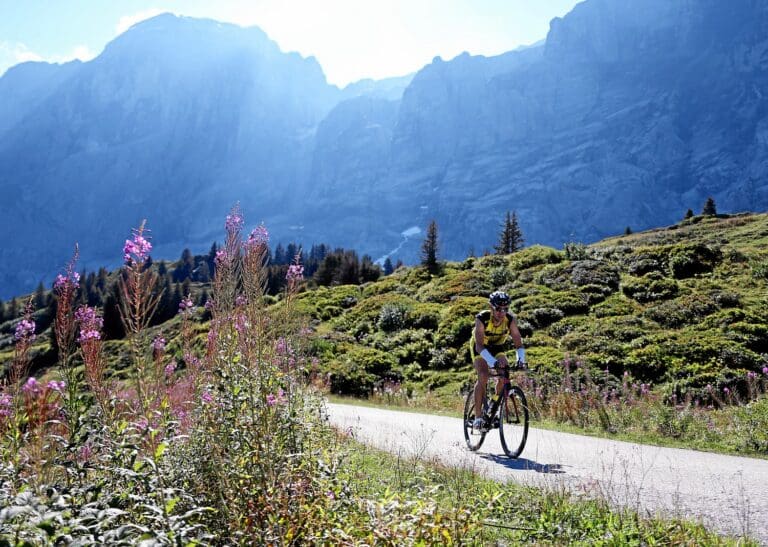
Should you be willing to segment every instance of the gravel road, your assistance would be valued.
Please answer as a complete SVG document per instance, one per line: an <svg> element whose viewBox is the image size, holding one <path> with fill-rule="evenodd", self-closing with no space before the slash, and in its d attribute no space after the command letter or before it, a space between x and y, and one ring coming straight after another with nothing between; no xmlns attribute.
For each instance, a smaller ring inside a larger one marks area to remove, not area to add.
<svg viewBox="0 0 768 547"><path fill-rule="evenodd" d="M474 453L467 450L464 443L461 419L347 405L327 404L330 422L343 429L349 429L359 441L402 456L438 460L444 464L469 468L488 478L546 487L566 487L580 493L603 496L614 504L630 507L643 515L679 516L702 522L711 529L732 535L748 535L768 546L768 460L721 455L688 450L657 447L531 428L522 457L513 461L504 456L496 430L489 432L481 449Z"/></svg>

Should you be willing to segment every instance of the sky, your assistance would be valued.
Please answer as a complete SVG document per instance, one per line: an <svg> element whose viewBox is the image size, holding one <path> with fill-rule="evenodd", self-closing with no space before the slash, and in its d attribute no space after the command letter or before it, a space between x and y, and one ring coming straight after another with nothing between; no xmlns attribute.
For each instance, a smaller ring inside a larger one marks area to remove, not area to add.
<svg viewBox="0 0 768 547"><path fill-rule="evenodd" d="M260 27L285 51L296 51L305 56L314 56L323 68L328 81L341 87L363 78L379 79L416 72L436 56L449 60L465 51L475 55L494 55L545 39L552 17L563 17L579 0L185 0L0 0L0 76L12 65L27 61L65 62L76 58L85 61L96 57L108 43L135 23L163 12Z"/></svg>

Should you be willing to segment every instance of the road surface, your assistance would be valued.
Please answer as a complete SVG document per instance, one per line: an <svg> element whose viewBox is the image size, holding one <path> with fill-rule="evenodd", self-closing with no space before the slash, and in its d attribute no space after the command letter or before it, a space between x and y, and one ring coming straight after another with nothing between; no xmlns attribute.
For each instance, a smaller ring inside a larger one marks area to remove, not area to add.
<svg viewBox="0 0 768 547"><path fill-rule="evenodd" d="M709 528L730 535L747 535L768 546L768 460L722 455L688 450L651 446L531 428L523 454L517 461L506 458L501 447L497 430L489 432L479 452L470 452L465 447L461 419L457 418L329 403L327 407L331 423L352 433L359 441L402 456L436 460L449 465L469 468L486 477L501 481L511 481L543 487L566 487L578 493L602 496L612 504L629 507L642 515L677 516L701 522Z"/></svg>

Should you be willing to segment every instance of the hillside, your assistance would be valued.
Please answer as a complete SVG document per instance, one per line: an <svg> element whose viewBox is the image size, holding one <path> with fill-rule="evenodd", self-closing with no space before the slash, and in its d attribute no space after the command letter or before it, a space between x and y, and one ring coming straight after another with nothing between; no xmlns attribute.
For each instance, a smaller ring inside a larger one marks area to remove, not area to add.
<svg viewBox="0 0 768 547"><path fill-rule="evenodd" d="M698 397L702 403L712 402L712 390L745 390L745 373L760 373L768 361L768 327L764 313L768 289L768 214L748 214L722 217L695 217L666 228L610 238L589 246L567 245L563 251L535 245L508 256L488 256L446 263L442 275L432 277L421 268L402 268L382 280L362 286L342 286L305 292L301 297L301 306L318 321L316 347L331 392L367 395L385 379L400 383L409 392L432 391L453 398L472 377L467 345L475 313L486 307L486 294L499 287L509 292L528 351L528 359L542 376L560 377L566 358L584 364L586 369L609 384L620 384L626 371L635 381L654 385L668 395Z"/></svg>
<svg viewBox="0 0 768 547"><path fill-rule="evenodd" d="M655 384L679 395L689 392L706 397L707 386L737 388L747 370L759 373L768 360L768 325L764 313L768 291L768 213L710 217L696 216L669 227L609 238L592 245L567 244L563 250L536 245L506 256L471 257L461 262L445 262L441 275L431 276L422 267L401 267L388 276L361 285L317 286L312 280L298 298L298 308L314 320L314 349L331 392L366 396L385 380L401 382L408 390L454 395L471 376L467 343L476 312L486 307L486 295L498 288L509 291L530 360L541 372L558 374L566 357L583 362L596 373L607 371L617 381L626 370L639 381ZM46 366L42 357L50 346L50 320L41 310L34 315L42 329L32 350L39 366ZM11 360L14 319L0 324L0 366ZM209 282L185 283L184 288L196 296L211 292ZM152 328L172 336L178 322L171 310L169 321ZM114 283L115 275L99 272L102 286ZM107 344L116 352L123 342L115 339Z"/></svg>

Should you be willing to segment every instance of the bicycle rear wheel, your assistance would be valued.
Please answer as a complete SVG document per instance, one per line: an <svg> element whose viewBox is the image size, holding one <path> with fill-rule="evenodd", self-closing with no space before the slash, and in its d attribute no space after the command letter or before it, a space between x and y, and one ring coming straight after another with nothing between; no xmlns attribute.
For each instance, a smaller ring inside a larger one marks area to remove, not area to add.
<svg viewBox="0 0 768 547"><path fill-rule="evenodd" d="M500 439L502 447L506 455L511 458L515 458L519 457L525 447L528 431L528 410L526 398L522 390L516 386L511 386L508 391L508 395L499 406Z"/></svg>
<svg viewBox="0 0 768 547"><path fill-rule="evenodd" d="M473 429L473 422L476 416L474 400L474 390L471 390L467 396L464 407L463 425L465 441L470 450L475 451L479 449L483 442L486 434L486 432Z"/></svg>

